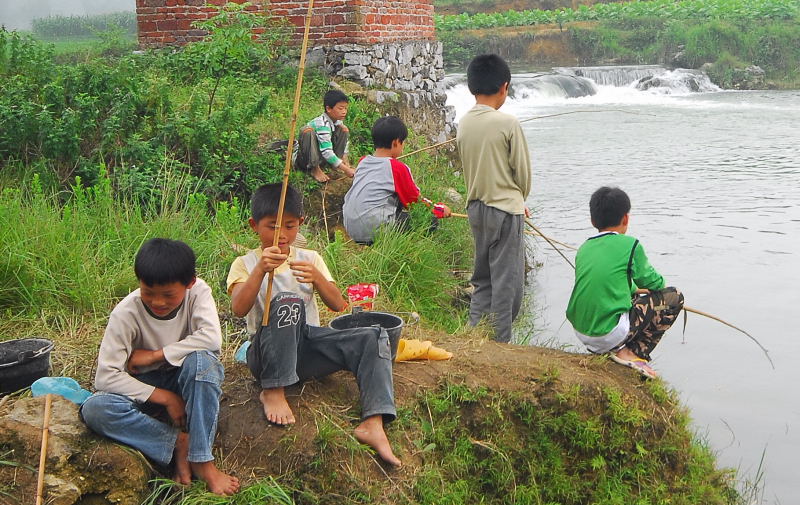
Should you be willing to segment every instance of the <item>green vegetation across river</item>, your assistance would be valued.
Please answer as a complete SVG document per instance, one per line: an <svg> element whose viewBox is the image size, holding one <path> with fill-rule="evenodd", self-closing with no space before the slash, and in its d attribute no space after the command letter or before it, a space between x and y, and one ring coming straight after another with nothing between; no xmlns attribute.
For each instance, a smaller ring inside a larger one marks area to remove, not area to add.
<svg viewBox="0 0 800 505"><path fill-rule="evenodd" d="M789 89L800 87L800 0L738 0L734 1L700 0L653 0L615 3L606 3L547 11L535 10L437 16L437 30L445 45L445 60L448 64L461 66L476 52L494 49L492 44L514 46L510 39L519 39L518 45L525 47L533 43L537 35L556 29L561 36L555 44L562 44L563 65L642 64L659 64L697 68L707 63L712 65L708 72L718 85L728 88L734 84L737 71L756 64L766 72L767 86ZM518 57L521 64L536 65L535 57L526 57L524 50Z"/></svg>

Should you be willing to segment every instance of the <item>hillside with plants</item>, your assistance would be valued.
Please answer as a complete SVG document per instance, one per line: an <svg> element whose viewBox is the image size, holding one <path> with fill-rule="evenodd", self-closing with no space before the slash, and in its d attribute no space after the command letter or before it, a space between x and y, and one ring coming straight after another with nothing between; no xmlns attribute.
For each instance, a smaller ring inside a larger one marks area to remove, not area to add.
<svg viewBox="0 0 800 505"><path fill-rule="evenodd" d="M258 243L246 223L249 194L261 184L279 180L285 158L269 146L287 136L297 67L282 24L228 5L218 17L200 25L212 35L182 50L133 53L108 43L125 39L112 35L74 53L23 33L0 31L0 335L3 340L38 336L55 341L52 374L72 377L90 389L100 339L111 308L136 286L132 265L134 254L147 238L163 236L186 241L197 252L199 274L212 286L223 321L226 393L218 443L221 464L241 477L248 488L230 499L209 495L200 483L183 490L162 479L138 491L148 504L355 503L437 504L606 503L745 504L732 471L717 469L711 450L691 432L688 415L662 382L641 383L631 371L609 364L605 358L487 342L483 331L465 327L465 304L458 299L464 271L471 266L471 240L466 220L445 220L435 234L428 233L429 214L426 208L412 208L412 229L409 233L384 232L371 248L355 244L327 224L339 210L329 197L349 183L345 179L323 186L295 172L291 180L307 195L309 220L304 230L313 247L321 251L339 285L373 281L381 285L380 309L392 312L417 312L422 319L404 335L433 340L456 353L453 362L399 365L395 368L399 418L387 431L405 466L391 473L350 436L350 425L358 411L354 381L342 373L298 391L299 426L289 430L265 428L248 372L232 358L245 336L241 323L231 316L223 283L233 258ZM0 501L32 503L32 468L38 455L31 447L0 447ZM410 159L418 185L433 199L445 200L451 189L464 193L463 181L447 159L428 153ZM354 159L371 151L368 129L383 111L354 91L348 118ZM300 121L317 116L329 79L311 71L303 88ZM252 26L270 25L259 44L249 36ZM407 149L424 146L426 140L412 134Z"/></svg>
<svg viewBox="0 0 800 505"><path fill-rule="evenodd" d="M531 10L436 16L437 30L445 45L445 60L450 65L464 65L469 55L478 51L491 50L517 39L519 46L527 47L539 34L558 32L556 44L561 44L566 64L594 65L599 64L659 64L697 68L707 63L712 65L709 72L716 82L724 87L731 84L736 70L752 65L761 66L774 87L797 88L800 78L800 0L678 0L651 0L600 4L552 10ZM517 55L520 63L537 64L525 54L524 49Z"/></svg>

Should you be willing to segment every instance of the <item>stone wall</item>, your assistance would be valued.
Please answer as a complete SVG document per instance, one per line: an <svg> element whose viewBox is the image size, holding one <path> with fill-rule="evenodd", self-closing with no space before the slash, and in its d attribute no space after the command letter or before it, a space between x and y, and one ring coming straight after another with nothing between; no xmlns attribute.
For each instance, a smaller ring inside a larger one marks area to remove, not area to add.
<svg viewBox="0 0 800 505"><path fill-rule="evenodd" d="M417 133L423 134L433 141L441 142L453 135L454 108L445 106L446 97L443 83L444 73L441 43L436 41L406 41L371 45L343 44L316 47L309 51L308 64L323 67L328 74L355 82L368 89L367 98L384 106L385 110L401 116Z"/></svg>

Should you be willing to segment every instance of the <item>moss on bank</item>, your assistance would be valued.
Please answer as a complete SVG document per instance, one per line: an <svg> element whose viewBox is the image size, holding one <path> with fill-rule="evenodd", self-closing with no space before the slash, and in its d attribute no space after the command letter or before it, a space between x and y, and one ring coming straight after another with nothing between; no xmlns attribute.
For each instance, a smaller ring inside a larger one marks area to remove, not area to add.
<svg viewBox="0 0 800 505"><path fill-rule="evenodd" d="M352 430L358 418L357 389L348 374L341 373L291 392L290 401L298 416L298 424L289 429L264 428L258 403L250 400L258 389L240 368L232 365L221 420L220 453L233 468L249 473L254 480L272 474L298 504L345 504L368 503L411 504L643 504L735 504L740 499L734 489L733 472L717 469L711 451L692 436L685 411L661 381L644 382L633 372L599 357L570 354L553 350L492 343L476 334L447 335L416 327L405 336L432 338L456 354L451 362L395 364L395 386L399 411L398 420L388 427L388 436L405 466L395 472L381 465L375 455L352 439Z"/></svg>

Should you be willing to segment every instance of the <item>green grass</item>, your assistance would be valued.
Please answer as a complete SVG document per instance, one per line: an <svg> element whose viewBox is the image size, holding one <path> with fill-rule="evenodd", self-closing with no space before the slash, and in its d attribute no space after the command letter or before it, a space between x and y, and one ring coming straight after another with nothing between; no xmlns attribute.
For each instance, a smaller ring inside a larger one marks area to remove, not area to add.
<svg viewBox="0 0 800 505"><path fill-rule="evenodd" d="M672 420L665 424L643 409L639 402L615 389L603 390L604 401L595 404L596 393L571 390L555 396L561 399L553 403L545 393L538 394L538 400L505 393L470 388L460 384L446 383L438 389L421 392L419 404L407 421L419 426L419 446L428 449L421 452L425 462L414 485L415 503L429 504L587 504L661 504L738 504L730 474L715 470L710 449L688 436L688 418L679 411L668 412Z"/></svg>
<svg viewBox="0 0 800 505"><path fill-rule="evenodd" d="M142 503L142 505L251 505L255 504L276 505L294 505L294 501L285 488L279 484L271 477L259 481L245 488L234 496L221 496L208 492L204 483L197 481L187 488L182 488L169 479L156 479L151 482L152 490Z"/></svg>

